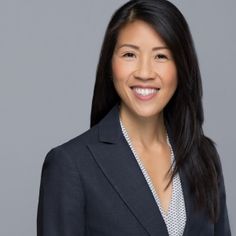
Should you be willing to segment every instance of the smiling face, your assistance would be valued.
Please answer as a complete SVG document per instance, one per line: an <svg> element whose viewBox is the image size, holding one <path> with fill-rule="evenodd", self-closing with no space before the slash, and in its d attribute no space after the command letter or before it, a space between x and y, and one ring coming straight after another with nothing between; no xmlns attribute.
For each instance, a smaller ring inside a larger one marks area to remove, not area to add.
<svg viewBox="0 0 236 236"><path fill-rule="evenodd" d="M171 53L166 44L152 27L144 21L138 20L128 24L121 29L118 36L112 59L112 69L114 86L121 100L121 110L140 117L150 117L157 116L162 113L164 108L172 97L177 87L177 73L176 66Z"/></svg>

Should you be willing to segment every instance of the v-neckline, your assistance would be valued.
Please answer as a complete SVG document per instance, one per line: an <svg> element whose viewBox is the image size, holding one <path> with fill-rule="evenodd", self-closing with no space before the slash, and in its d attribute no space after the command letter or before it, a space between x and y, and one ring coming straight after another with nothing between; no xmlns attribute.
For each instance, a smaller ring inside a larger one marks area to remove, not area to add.
<svg viewBox="0 0 236 236"><path fill-rule="evenodd" d="M120 118L120 124L122 129L123 135L124 133L125 138L131 149L133 154L137 161L142 172L151 191L159 209L164 220L168 217L172 205L175 188L174 184L175 184L174 180L173 178L172 185L171 198L169 202L167 212L165 212L163 208L159 197L157 191L156 191L152 180L140 158L134 147L126 129L125 128ZM171 165L173 164L174 158L173 151L169 140L168 133L166 135L167 142L169 147L170 147L171 153ZM173 171L173 167L172 165L172 169Z"/></svg>

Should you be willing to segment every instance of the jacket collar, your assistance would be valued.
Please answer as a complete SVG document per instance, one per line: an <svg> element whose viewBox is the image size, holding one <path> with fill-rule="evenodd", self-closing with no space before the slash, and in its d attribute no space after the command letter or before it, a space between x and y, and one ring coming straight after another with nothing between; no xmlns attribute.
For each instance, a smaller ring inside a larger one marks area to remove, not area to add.
<svg viewBox="0 0 236 236"><path fill-rule="evenodd" d="M108 113L99 123L99 139L101 142L110 143L116 143L120 141L122 137L122 133L119 122L119 105L118 103L113 106L113 107Z"/></svg>

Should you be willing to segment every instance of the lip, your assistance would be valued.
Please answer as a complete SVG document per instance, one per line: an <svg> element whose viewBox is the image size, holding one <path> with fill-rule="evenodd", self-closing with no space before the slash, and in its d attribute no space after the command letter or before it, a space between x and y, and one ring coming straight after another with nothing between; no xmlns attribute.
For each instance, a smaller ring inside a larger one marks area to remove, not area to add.
<svg viewBox="0 0 236 236"><path fill-rule="evenodd" d="M160 87L148 85L147 86L141 85L133 85L129 87L132 89L136 87L137 88L145 88L152 89L156 89L160 90Z"/></svg>

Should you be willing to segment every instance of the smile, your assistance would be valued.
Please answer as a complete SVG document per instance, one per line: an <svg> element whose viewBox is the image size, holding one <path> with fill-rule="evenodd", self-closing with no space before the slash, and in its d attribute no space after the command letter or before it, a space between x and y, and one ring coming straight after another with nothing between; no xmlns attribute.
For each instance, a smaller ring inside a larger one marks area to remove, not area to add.
<svg viewBox="0 0 236 236"><path fill-rule="evenodd" d="M160 89L158 88L145 88L137 87L133 87L132 89L134 93L135 97L142 101L148 101L152 99L156 96Z"/></svg>

